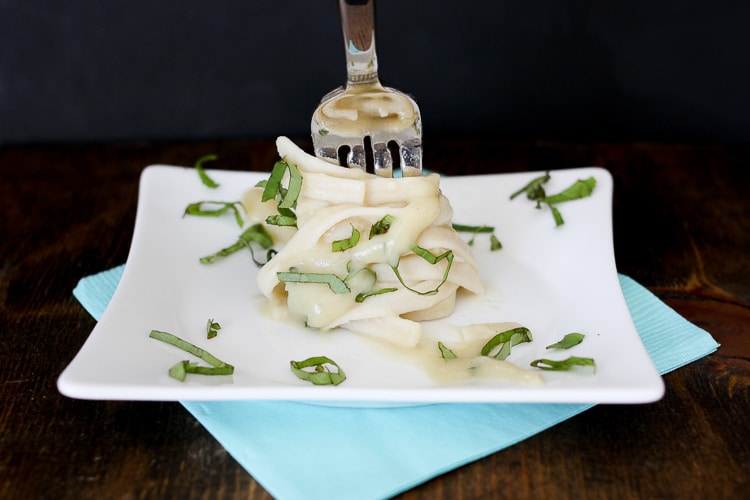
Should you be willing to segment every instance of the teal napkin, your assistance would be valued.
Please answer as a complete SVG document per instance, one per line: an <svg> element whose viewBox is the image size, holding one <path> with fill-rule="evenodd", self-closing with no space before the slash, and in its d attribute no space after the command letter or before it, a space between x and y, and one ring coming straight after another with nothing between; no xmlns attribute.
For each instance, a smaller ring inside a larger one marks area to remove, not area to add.
<svg viewBox="0 0 750 500"><path fill-rule="evenodd" d="M317 498L336 499L375 499L393 496L443 473L503 449L544 430L593 406L589 404L443 404L389 408L341 408L291 402L262 401L191 402L185 401L183 405L270 494L279 500ZM637 329L658 370L664 374L715 351L719 346L707 332L690 323L629 277L620 274L620 283ZM97 320L102 315L117 286L124 266L81 279L72 293ZM501 422L514 425L496 425Z"/></svg>

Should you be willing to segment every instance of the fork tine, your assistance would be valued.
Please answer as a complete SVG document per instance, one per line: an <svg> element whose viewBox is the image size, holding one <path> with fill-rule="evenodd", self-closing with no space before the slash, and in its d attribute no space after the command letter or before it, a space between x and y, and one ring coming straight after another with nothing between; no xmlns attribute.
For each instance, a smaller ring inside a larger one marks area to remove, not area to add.
<svg viewBox="0 0 750 500"><path fill-rule="evenodd" d="M336 148L330 147L325 147L321 146L319 147L315 147L315 155L330 162L337 164L339 163L339 159L338 152Z"/></svg>
<svg viewBox="0 0 750 500"><path fill-rule="evenodd" d="M422 147L420 139L411 139L399 145L399 153L401 160L401 169L403 177L418 176L422 176Z"/></svg>
<svg viewBox="0 0 750 500"><path fill-rule="evenodd" d="M349 168L359 168L366 171L366 154L365 147L363 143L353 144L348 152L346 162Z"/></svg>
<svg viewBox="0 0 750 500"><path fill-rule="evenodd" d="M385 177L393 177L393 159L386 142L378 142L373 145L373 161L374 165L373 172L377 175Z"/></svg>

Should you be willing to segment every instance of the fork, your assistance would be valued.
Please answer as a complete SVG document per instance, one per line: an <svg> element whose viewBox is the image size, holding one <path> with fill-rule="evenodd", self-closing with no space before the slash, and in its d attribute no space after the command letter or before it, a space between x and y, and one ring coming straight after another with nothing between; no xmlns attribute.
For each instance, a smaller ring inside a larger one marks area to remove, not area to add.
<svg viewBox="0 0 750 500"><path fill-rule="evenodd" d="M383 86L379 81L374 28L374 0L339 0L339 8L344 39L347 70L347 84L326 94L314 112L311 123L312 138L315 155L328 161L344 166L367 170L384 177L393 177L394 166L400 168L402 176L422 176L422 129L420 111L415 101L408 95L395 89Z"/></svg>

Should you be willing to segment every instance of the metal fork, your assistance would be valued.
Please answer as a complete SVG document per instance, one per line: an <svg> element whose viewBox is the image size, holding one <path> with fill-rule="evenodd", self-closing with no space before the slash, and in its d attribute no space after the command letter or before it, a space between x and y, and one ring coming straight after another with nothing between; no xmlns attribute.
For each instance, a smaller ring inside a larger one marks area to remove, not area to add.
<svg viewBox="0 0 750 500"><path fill-rule="evenodd" d="M312 138L315 155L328 161L345 166L369 170L380 176L393 177L394 153L403 176L420 176L422 172L421 116L416 102L403 92L381 85L378 76L378 67L375 46L374 17L374 0L339 0L340 17L344 36L347 71L347 84L325 95L314 112L311 123Z"/></svg>

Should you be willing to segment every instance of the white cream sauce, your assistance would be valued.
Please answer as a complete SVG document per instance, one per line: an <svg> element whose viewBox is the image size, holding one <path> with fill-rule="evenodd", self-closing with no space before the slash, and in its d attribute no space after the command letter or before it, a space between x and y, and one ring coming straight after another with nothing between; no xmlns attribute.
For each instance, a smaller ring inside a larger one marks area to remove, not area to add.
<svg viewBox="0 0 750 500"><path fill-rule="evenodd" d="M458 341L447 341L443 343L458 357L454 359L443 359L436 340L423 338L417 346L412 349L401 349L390 344L373 340L384 355L409 362L424 372L438 385L455 385L475 379L489 379L530 386L542 385L546 382L538 370L522 368L511 362L480 355L481 348L496 334L519 325L516 323L492 323L488 328L485 324L470 325L467 329L477 331L484 330L492 333L487 336L478 336ZM493 327L505 324L499 332Z"/></svg>

